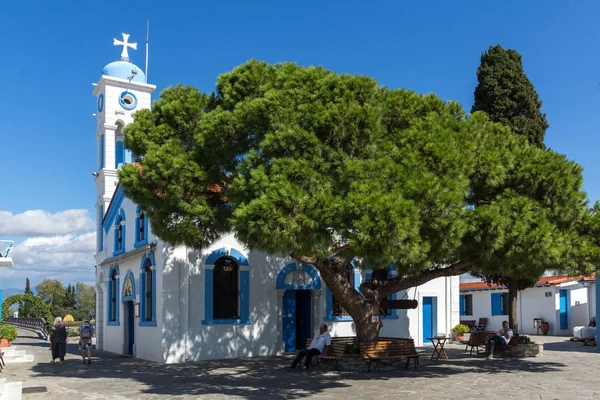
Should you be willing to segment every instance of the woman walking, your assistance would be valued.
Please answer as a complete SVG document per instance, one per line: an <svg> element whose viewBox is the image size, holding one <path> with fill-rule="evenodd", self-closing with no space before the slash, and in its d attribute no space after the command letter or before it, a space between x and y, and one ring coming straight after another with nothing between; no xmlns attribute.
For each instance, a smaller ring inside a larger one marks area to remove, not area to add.
<svg viewBox="0 0 600 400"><path fill-rule="evenodd" d="M50 337L52 353L52 362L53 364L58 357L60 359L60 363L63 364L64 358L66 354L66 348L67 332L65 327L62 323L61 317L56 317L54 321L54 325Z"/></svg>

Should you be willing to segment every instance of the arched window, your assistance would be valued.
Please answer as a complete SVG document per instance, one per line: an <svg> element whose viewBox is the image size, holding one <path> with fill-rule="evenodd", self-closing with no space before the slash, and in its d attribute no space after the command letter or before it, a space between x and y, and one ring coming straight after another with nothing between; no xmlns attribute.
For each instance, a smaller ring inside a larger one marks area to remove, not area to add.
<svg viewBox="0 0 600 400"><path fill-rule="evenodd" d="M147 259L145 269L144 267L145 279L145 289L144 294L146 307L145 305L144 320L147 321L153 321L153 281L152 264L150 259Z"/></svg>
<svg viewBox="0 0 600 400"><path fill-rule="evenodd" d="M337 300L332 292L332 304L333 316L350 316L350 315ZM348 265L347 270L346 268L345 274L347 278L353 287L355 287L355 278L354 269L352 265Z"/></svg>
<svg viewBox="0 0 600 400"><path fill-rule="evenodd" d="M117 283L117 275L116 270L113 270L113 272L111 276L111 297L110 320L112 321L116 321L117 301L117 294L118 290Z"/></svg>
<svg viewBox="0 0 600 400"><path fill-rule="evenodd" d="M212 251L204 261L204 312L205 318L200 322L204 325L225 324L240 325L238 324L249 325L253 323L250 317L250 273L248 259L239 251L233 248L227 248L223 247Z"/></svg>
<svg viewBox="0 0 600 400"><path fill-rule="evenodd" d="M143 211L140 213L139 220L140 218L139 234L139 238L140 240L144 240L146 239L145 224L145 215Z"/></svg>
<svg viewBox="0 0 600 400"><path fill-rule="evenodd" d="M108 313L107 324L110 325L119 325L119 280L118 276L119 276L118 266L113 266L109 272L108 291L108 304L107 315Z"/></svg>
<svg viewBox="0 0 600 400"><path fill-rule="evenodd" d="M116 255L124 253L125 249L126 225L125 227L125 212L121 209L118 215L115 220L114 231L114 250L113 255Z"/></svg>
<svg viewBox="0 0 600 400"><path fill-rule="evenodd" d="M140 277L140 309L141 307L139 326L156 326L156 272L154 255L151 251L147 256L143 258L140 266L141 270Z"/></svg>
<svg viewBox="0 0 600 400"><path fill-rule="evenodd" d="M135 232L135 238L134 247L140 247L148 243L148 220L144 212L138 206L136 211Z"/></svg>
<svg viewBox="0 0 600 400"><path fill-rule="evenodd" d="M116 233L117 238L116 239L116 250L119 251L123 249L123 226L121 225L122 219L120 216L117 220Z"/></svg>
<svg viewBox="0 0 600 400"><path fill-rule="evenodd" d="M221 257L215 263L213 271L214 275L213 280L213 317L215 320L228 319L239 319L239 267L236 261L229 257Z"/></svg>

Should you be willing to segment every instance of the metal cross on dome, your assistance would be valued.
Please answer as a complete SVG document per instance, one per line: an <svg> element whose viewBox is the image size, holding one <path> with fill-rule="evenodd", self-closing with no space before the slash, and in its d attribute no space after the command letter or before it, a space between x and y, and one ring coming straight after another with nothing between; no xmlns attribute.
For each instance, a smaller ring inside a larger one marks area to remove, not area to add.
<svg viewBox="0 0 600 400"><path fill-rule="evenodd" d="M123 39L123 41L119 40L118 41L115 37L114 40L113 45L116 46L123 46L123 49L121 55L121 60L124 61L129 61L128 52L128 47L133 48L131 49L137 50L137 43L129 43L128 40L130 36L130 34L122 33Z"/></svg>

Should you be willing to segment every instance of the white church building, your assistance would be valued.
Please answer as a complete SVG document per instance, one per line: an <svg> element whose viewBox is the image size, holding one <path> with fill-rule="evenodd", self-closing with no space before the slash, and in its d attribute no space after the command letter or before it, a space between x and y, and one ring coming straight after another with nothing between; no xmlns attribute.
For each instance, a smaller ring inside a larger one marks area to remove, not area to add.
<svg viewBox="0 0 600 400"><path fill-rule="evenodd" d="M207 248L195 249L184 246L172 246L156 237L143 211L126 196L119 185L117 172L121 165L132 160L123 143L123 127L133 121L132 115L136 110L151 108L151 97L156 87L147 82L144 71L129 61L128 48L135 48L135 44L128 42L129 35L123 34L123 41L115 40L114 44L123 46L121 60L106 65L93 91L97 101L96 118L97 170L94 174L97 189L96 320L97 349L163 363L177 363L201 360L272 355L293 351L304 346L307 337L312 337L322 322L327 324L332 336L352 336L356 334L353 321L335 299L315 268L306 264L300 264L288 257L247 250L232 234L224 236ZM390 311L381 317L383 321L381 336L413 338L417 345L431 344L427 339L438 333L450 334L450 329L460 321L459 276L436 279L416 288L394 294L391 299L416 299L419 305L416 309ZM371 277L372 271L351 268L348 272L356 287ZM388 273L391 278L397 273L391 266Z"/></svg>

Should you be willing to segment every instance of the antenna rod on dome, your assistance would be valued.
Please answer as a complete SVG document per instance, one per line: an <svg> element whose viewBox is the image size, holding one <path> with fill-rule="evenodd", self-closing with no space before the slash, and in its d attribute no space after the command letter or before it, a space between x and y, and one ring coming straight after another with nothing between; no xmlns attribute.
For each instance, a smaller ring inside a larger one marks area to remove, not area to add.
<svg viewBox="0 0 600 400"><path fill-rule="evenodd" d="M149 18L147 21L146 40L146 59L145 68L146 84L148 81L148 53L149 43L148 45L149 39L148 41L149 35Z"/></svg>

